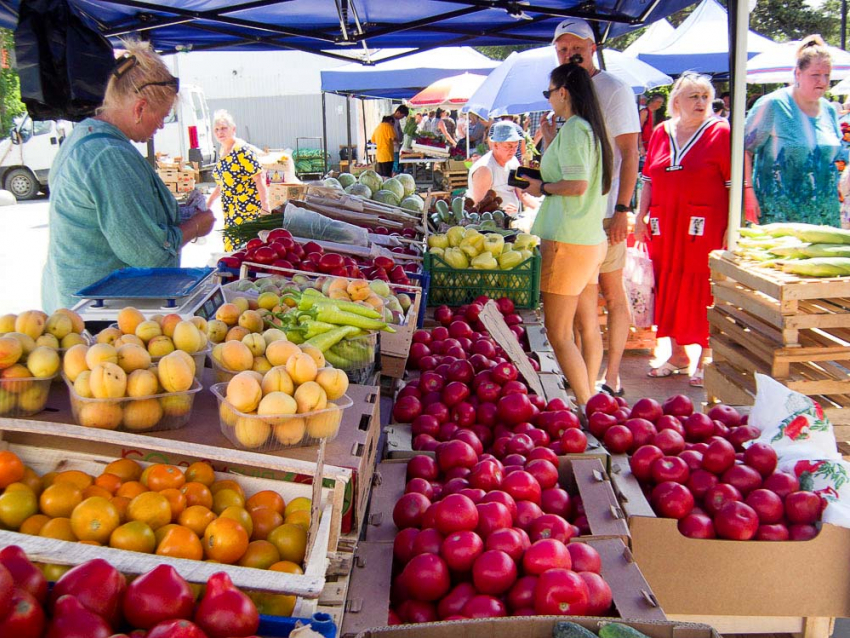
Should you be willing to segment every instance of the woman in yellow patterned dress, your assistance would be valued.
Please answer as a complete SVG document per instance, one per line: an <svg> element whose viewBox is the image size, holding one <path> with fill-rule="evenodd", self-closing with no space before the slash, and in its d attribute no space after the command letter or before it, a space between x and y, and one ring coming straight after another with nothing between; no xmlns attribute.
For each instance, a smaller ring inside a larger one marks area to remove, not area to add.
<svg viewBox="0 0 850 638"><path fill-rule="evenodd" d="M226 228L254 219L269 211L267 192L263 170L252 148L245 141L235 137L236 127L234 119L227 111L219 110L214 115L214 134L221 145L220 158L213 172L217 186L207 200L208 209L220 194L222 201L222 209ZM228 253L236 248L225 234L224 241L224 248Z"/></svg>

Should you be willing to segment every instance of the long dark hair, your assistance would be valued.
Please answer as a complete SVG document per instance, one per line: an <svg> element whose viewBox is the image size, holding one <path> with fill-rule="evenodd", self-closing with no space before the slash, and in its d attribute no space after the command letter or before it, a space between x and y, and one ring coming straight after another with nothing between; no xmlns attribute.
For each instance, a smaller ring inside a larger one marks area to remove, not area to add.
<svg viewBox="0 0 850 638"><path fill-rule="evenodd" d="M607 194L611 187L613 168L613 152L609 139L603 116L589 73L581 66L582 56L574 54L569 62L554 69L550 75L550 80L553 86L564 88L568 91L573 112L589 123L595 137L599 143L602 153L602 166L603 170L602 193Z"/></svg>

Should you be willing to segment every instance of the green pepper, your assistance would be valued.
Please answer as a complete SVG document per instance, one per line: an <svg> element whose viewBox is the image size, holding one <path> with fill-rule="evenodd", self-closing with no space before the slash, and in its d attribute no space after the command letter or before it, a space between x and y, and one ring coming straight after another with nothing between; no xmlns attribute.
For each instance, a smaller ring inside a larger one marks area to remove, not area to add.
<svg viewBox="0 0 850 638"><path fill-rule="evenodd" d="M374 350L371 344L364 340L359 339L357 340L348 340L340 342L331 349L332 353L353 362L364 364L374 361Z"/></svg>
<svg viewBox="0 0 850 638"><path fill-rule="evenodd" d="M316 347L324 353L330 348L334 346L351 334L352 330L357 332L357 328L350 326L335 327L331 330L318 335L306 340L305 345L310 345Z"/></svg>
<svg viewBox="0 0 850 638"><path fill-rule="evenodd" d="M394 333L395 330L382 321L345 311L331 304L322 304L317 307L316 318L321 321L338 325L353 326L367 330L383 330Z"/></svg>
<svg viewBox="0 0 850 638"><path fill-rule="evenodd" d="M319 335L327 333L338 328L338 327L332 324L310 319L302 323L302 328L304 328L303 337L308 340Z"/></svg>
<svg viewBox="0 0 850 638"><path fill-rule="evenodd" d="M285 331L286 336L289 341L297 345L305 342L305 339L301 331L299 330L290 329Z"/></svg>
<svg viewBox="0 0 850 638"><path fill-rule="evenodd" d="M298 306L299 310L306 311L318 306L331 306L350 313L373 319L379 319L382 315L370 307L348 301L327 299L323 296L308 295L304 295L301 300Z"/></svg>
<svg viewBox="0 0 850 638"><path fill-rule="evenodd" d="M349 370L356 367L354 363L346 359L334 354L329 350L323 353L328 364L329 363L335 368L342 370Z"/></svg>

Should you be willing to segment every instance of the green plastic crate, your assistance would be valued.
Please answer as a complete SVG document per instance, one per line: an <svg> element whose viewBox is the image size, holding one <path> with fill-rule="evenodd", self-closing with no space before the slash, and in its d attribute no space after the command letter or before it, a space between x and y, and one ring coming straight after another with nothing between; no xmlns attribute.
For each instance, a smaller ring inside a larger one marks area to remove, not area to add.
<svg viewBox="0 0 850 638"><path fill-rule="evenodd" d="M485 295L495 299L506 297L512 300L517 308L528 309L538 308L540 300L541 257L539 251L536 247L533 256L511 270L453 269L440 256L426 253L424 257L424 268L430 275L430 284L427 300L427 306L437 306L441 305L458 306L470 303L478 296Z"/></svg>

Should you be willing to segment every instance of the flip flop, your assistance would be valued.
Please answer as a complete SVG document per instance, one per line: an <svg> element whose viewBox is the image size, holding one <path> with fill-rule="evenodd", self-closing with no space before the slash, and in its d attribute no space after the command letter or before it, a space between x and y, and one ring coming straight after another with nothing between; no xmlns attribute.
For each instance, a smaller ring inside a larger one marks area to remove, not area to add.
<svg viewBox="0 0 850 638"><path fill-rule="evenodd" d="M697 369L694 374L689 380L689 386L699 388L704 387L704 375L702 369Z"/></svg>
<svg viewBox="0 0 850 638"><path fill-rule="evenodd" d="M599 387L601 391L607 393L613 397L623 397L625 393L624 389L622 386L618 391L614 391L608 384L603 384Z"/></svg>
<svg viewBox="0 0 850 638"><path fill-rule="evenodd" d="M672 364L666 362L660 366L651 369L647 374L648 377L655 378L664 378L675 375L687 373L689 365L677 367Z"/></svg>

